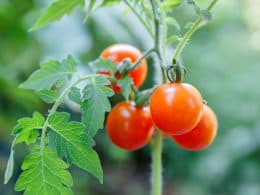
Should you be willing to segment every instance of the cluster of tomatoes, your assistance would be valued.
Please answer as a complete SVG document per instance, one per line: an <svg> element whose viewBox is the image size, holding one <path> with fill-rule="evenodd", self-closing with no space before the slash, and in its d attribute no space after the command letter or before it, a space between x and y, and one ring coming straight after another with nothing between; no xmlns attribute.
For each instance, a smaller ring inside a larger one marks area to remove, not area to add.
<svg viewBox="0 0 260 195"><path fill-rule="evenodd" d="M213 141L216 135L217 129L217 119L215 114L211 109L211 108L204 104L201 94L196 88L189 84L185 83L178 83L174 82L161 85L155 89L150 98L149 106L137 106L134 101L124 101L114 106L108 116L106 126L107 132L112 142L120 148L131 151L139 149L146 145L152 137L155 129L156 128L163 132L164 137L171 137L180 146L185 149L195 151L207 148ZM139 50L132 46L124 44L117 44L109 47L104 50L101 55L101 58L109 58L115 63L121 62L127 58L134 64L142 55L142 54ZM147 64L144 59L136 68L128 73L133 80L134 87L140 87L144 81L147 73ZM116 92L120 92L120 88L114 82L113 87Z"/></svg>

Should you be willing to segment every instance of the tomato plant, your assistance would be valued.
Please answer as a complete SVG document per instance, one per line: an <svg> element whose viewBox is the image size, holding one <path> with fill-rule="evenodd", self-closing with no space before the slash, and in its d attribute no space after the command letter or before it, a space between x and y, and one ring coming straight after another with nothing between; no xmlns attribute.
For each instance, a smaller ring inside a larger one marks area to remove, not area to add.
<svg viewBox="0 0 260 195"><path fill-rule="evenodd" d="M110 112L107 119L106 128L109 136L112 142L119 147L126 150L136 150L141 148L147 144L153 134L154 128L154 124L152 120L150 112L149 107L137 107L134 102L121 102L114 107Z"/></svg>
<svg viewBox="0 0 260 195"><path fill-rule="evenodd" d="M100 129L104 128L106 113L108 113L106 128L111 141L121 148L132 151L143 147L149 142L151 147L152 159L152 171L151 178L153 195L162 195L162 162L161 158L163 141L163 135L172 135L175 141L181 146L191 150L198 150L207 147L212 141L216 133L217 123L215 115L208 107L204 106L202 97L198 90L190 84L182 83L185 73L185 68L180 63L180 56L186 44L196 30L211 19L211 11L218 0L212 0L207 9L202 9L192 0L186 2L193 5L198 18L181 38L177 33L169 36L167 28L170 21L178 26L177 20L171 15L170 11L181 4L181 0L137 0L111 0L91 1L87 3L83 1L57 0L49 6L29 31L37 30L71 12L76 6L87 7L89 14L96 9L117 4L123 2L139 20L147 32L153 42L152 47L143 53L133 46L125 44L115 44L105 49L96 60L89 62L87 74L82 75L78 70L76 60L70 55L62 60L50 60L41 64L39 69L32 73L27 80L21 84L20 88L32 90L47 104L52 105L46 116L36 111L30 117L26 117L19 120L12 133L14 137L6 170L4 183L8 183L13 174L14 166L14 151L17 144L23 143L28 147L30 152L23 162L22 167L22 172L18 178L15 187L15 191L22 191L27 195L49 195L72 194L72 187L73 183L71 174L68 169L72 164L86 171L98 179L102 184L103 180L103 171L98 153L92 148L95 144L94 138ZM142 91L138 89L146 79L148 66L146 60L151 55L154 59L154 65L160 67L159 72L162 78L157 86ZM60 107L66 98L79 106L81 114L81 121L70 121L70 113L58 111ZM112 108L110 100L115 92L121 92L125 100ZM166 59L165 52L172 39L178 42L171 59ZM166 66L166 61L173 63ZM114 90L108 87L112 85Z"/></svg>
<svg viewBox="0 0 260 195"><path fill-rule="evenodd" d="M202 150L206 148L212 143L216 136L217 130L217 119L215 114L212 110L211 108L206 105L204 105L201 118L199 122L192 130L187 133L180 135L173 135L172 137L175 142L181 147L185 149L194 151L201 150Z"/></svg>
<svg viewBox="0 0 260 195"><path fill-rule="evenodd" d="M171 83L169 84L164 84L158 87L152 94L150 102L150 106L152 117L157 127L166 133L178 135L183 134L189 131L196 126L200 119L202 111L203 105L203 101L201 96L198 90L189 84L183 83Z"/></svg>

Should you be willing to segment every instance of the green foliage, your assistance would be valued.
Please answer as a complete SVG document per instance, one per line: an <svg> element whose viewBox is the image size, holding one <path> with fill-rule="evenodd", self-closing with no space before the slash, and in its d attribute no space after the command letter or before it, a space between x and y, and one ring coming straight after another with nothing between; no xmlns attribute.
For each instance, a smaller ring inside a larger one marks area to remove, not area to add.
<svg viewBox="0 0 260 195"><path fill-rule="evenodd" d="M72 75L76 72L76 64L72 57L70 56L66 59L61 63L55 60L48 61L47 63L42 64L40 69L34 72L25 82L20 85L21 88L28 89L32 89L36 91L46 90L50 90L55 84L59 83L59 85L60 85L71 79Z"/></svg>
<svg viewBox="0 0 260 195"><path fill-rule="evenodd" d="M184 1L182 0L165 0L164 2L163 0L162 7L166 10L168 10L178 6Z"/></svg>
<svg viewBox="0 0 260 195"><path fill-rule="evenodd" d="M54 21L61 19L64 15L69 14L73 11L75 7L79 5L79 6L83 7L84 5L84 0L57 0L53 3L52 3L31 28L30 31L38 30L39 29L45 26Z"/></svg>
<svg viewBox="0 0 260 195"><path fill-rule="evenodd" d="M98 178L101 183L103 180L103 175L101 166L99 158L96 152L90 148L94 145L93 138L89 137L85 130L85 126L83 124L76 122L69 122L69 114L65 113L58 113L56 112L50 116L48 121L49 127L52 131L49 133L49 137L50 145L55 147L59 155L66 158L68 163L72 163L85 170L91 173Z"/></svg>
<svg viewBox="0 0 260 195"><path fill-rule="evenodd" d="M42 100L47 103L50 104L55 103L53 102L57 101L58 95L56 91L52 90L42 90L35 93L37 93L37 94L41 99Z"/></svg>
<svg viewBox="0 0 260 195"><path fill-rule="evenodd" d="M81 93L80 89L76 87L72 87L68 95L69 99L75 103L79 105L83 104L82 103L82 100Z"/></svg>
<svg viewBox="0 0 260 195"><path fill-rule="evenodd" d="M97 132L97 130L103 128L103 125L105 117L105 112L106 112L110 111L111 107L108 97L110 97L114 94L112 89L106 86L110 84L110 83L105 77L101 76L100 77L92 78L87 84L83 90L83 94L82 98L83 102L81 109L83 113L82 117L82 121L86 126L88 133L90 136L94 136Z"/></svg>
<svg viewBox="0 0 260 195"><path fill-rule="evenodd" d="M36 112L35 111L32 118L23 118L19 120L18 119L18 124L14 127L13 132L16 136L16 144L23 142L24 142L27 144L35 143L38 136L38 130L42 128L44 124L45 120L45 119L40 113Z"/></svg>
<svg viewBox="0 0 260 195"><path fill-rule="evenodd" d="M64 170L68 168L70 164L74 164L79 167L95 176L102 184L103 180L103 173L98 154L92 148L95 143L92 137L97 133L98 129L103 128L105 113L111 109L110 103L108 99L113 95L113 90L106 86L111 84L104 75L89 74L82 77L78 77L76 81L71 84L71 79L76 72L76 62L71 55L61 61L51 60L41 65L39 70L37 70L20 86L26 89L33 89L42 100L53 105L46 119L39 112L35 112L32 118L23 118L18 120L18 124L14 127L13 132L15 136L8 163L5 175L5 183L7 183L12 175L14 163L14 145L23 142L27 144L39 143L39 145L33 146L31 153L24 161L22 168L23 172L18 179L16 186L16 191L25 191L25 194L73 194L70 188L72 185L72 179L70 174ZM81 105L83 123L73 121L69 122L69 114L56 112L58 108L63 101L67 94L73 102ZM85 82L82 92L76 85L81 82ZM57 157L66 159L68 165ZM39 139L39 131L41 131L41 135ZM49 148L50 146L56 150ZM60 91L59 96L57 91ZM50 89L55 88L55 90Z"/></svg>
<svg viewBox="0 0 260 195"><path fill-rule="evenodd" d="M126 75L122 77L118 80L118 84L120 88L122 94L125 99L128 100L129 98L129 96L131 92L131 88L133 84L133 80L126 74Z"/></svg>
<svg viewBox="0 0 260 195"><path fill-rule="evenodd" d="M34 146L30 148L32 149L31 153L25 159L22 165L23 172L19 177L16 184L15 189L17 191L25 191L24 194L31 195L39 194L40 195L58 195L62 194L67 195L73 194L70 188L73 184L72 177L70 173L65 169L69 169L69 165L65 163L65 162L58 158L56 151L48 147L41 148L38 146Z"/></svg>

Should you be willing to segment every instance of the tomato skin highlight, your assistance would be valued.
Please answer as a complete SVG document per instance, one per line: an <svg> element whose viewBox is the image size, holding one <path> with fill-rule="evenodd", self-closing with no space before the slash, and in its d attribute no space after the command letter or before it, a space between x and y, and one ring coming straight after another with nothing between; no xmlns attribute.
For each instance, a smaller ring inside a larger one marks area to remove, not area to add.
<svg viewBox="0 0 260 195"><path fill-rule="evenodd" d="M137 107L134 102L127 101L129 102L122 102L116 105L111 111L108 116L106 124L106 129L109 137L114 144L121 148L126 150L131 151L139 149L143 147L148 143L152 136L154 131L154 124L152 120L149 107Z"/></svg>
<svg viewBox="0 0 260 195"><path fill-rule="evenodd" d="M195 128L193 129L189 132L185 134L176 136L172 136L173 140L181 147L187 150L193 151L197 151L205 149L213 142L216 136L217 132L218 125L217 118L215 114L212 110L211 108L206 105L204 105L203 111L201 119Z"/></svg>
<svg viewBox="0 0 260 195"><path fill-rule="evenodd" d="M133 65L140 57L141 59L142 55L141 51L136 48L133 46L126 44L115 44L110 46L103 50L103 51L100 55L101 58L107 59L111 59L113 63L119 63L126 59L129 59ZM146 78L148 69L146 60L142 60L142 62L133 70L128 72L129 76L133 79L133 81L135 87L139 87L142 85ZM121 78L119 76L117 79Z"/></svg>
<svg viewBox="0 0 260 195"><path fill-rule="evenodd" d="M186 133L195 127L199 121L201 116L203 105L203 100L198 90L191 85L186 83L168 83L162 85L155 89L155 90L151 96L150 103L150 108L152 117L155 124L158 128L162 130L165 134L180 135Z"/></svg>

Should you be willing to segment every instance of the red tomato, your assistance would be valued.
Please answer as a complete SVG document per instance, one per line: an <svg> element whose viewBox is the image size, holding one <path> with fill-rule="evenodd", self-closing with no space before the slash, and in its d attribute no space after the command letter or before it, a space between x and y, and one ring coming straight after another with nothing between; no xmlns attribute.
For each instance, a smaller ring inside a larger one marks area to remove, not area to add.
<svg viewBox="0 0 260 195"><path fill-rule="evenodd" d="M167 134L173 134L178 135L183 134L189 131L195 127L199 121L201 116L203 105L203 101L201 96L198 90L189 84L181 83L167 83L169 84L164 84L158 87L153 93L150 100L150 108L152 117L154 122L157 127Z"/></svg>
<svg viewBox="0 0 260 195"><path fill-rule="evenodd" d="M150 112L149 107L137 107L134 102L121 102L114 107L109 114L107 120L106 127L109 137L114 144L123 149L131 151L141 148L147 144L151 137L154 131L154 124L152 120Z"/></svg>
<svg viewBox="0 0 260 195"><path fill-rule="evenodd" d="M216 136L218 123L217 125L217 119L215 113L206 105L204 105L202 116L199 122L196 127L186 134L173 136L172 137L179 146L183 148L188 150L195 151L202 150L208 147L213 141Z"/></svg>
<svg viewBox="0 0 260 195"><path fill-rule="evenodd" d="M100 57L106 59L110 59L115 63L119 63L126 59L129 59L133 65L139 58L143 57L142 56L142 53L136 48L130 45L126 44L114 44L105 49L101 54ZM146 60L143 60L139 65L138 67L128 73L129 75L133 80L134 86L136 87L140 87L143 83L145 80L147 73L147 64ZM117 75L117 79L119 79L121 75Z"/></svg>

